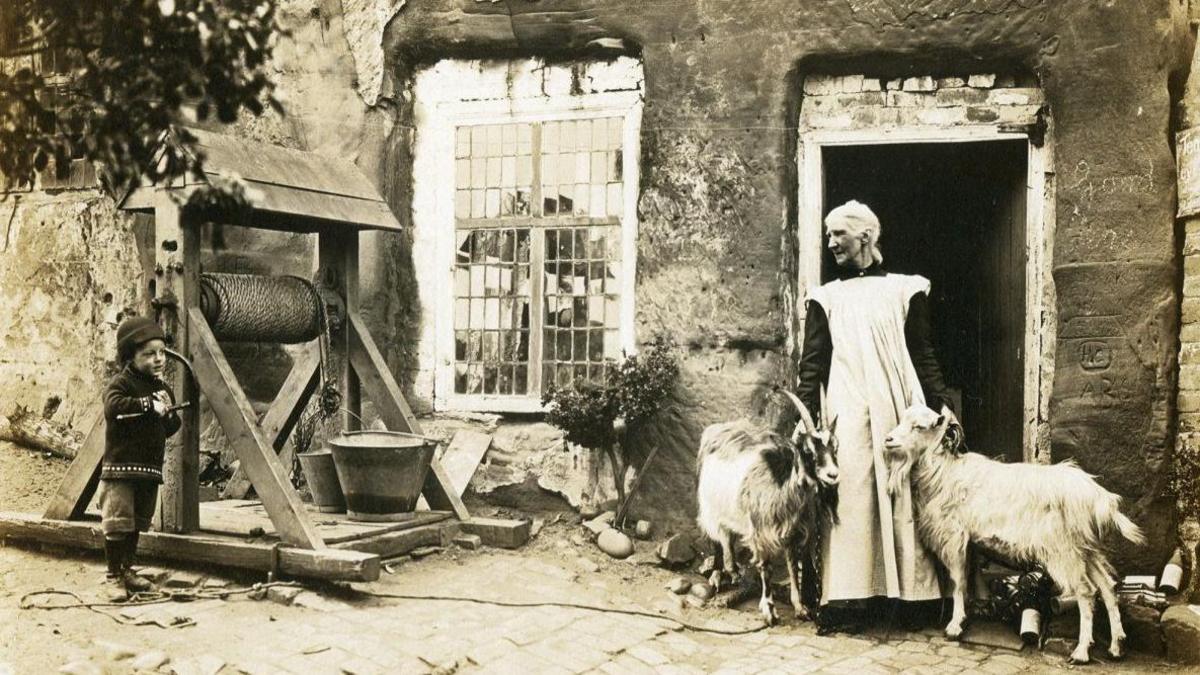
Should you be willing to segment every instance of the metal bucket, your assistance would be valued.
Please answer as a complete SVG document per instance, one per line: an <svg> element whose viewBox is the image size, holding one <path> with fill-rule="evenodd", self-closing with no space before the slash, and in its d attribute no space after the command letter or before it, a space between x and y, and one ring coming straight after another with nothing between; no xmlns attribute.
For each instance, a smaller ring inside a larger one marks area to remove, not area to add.
<svg viewBox="0 0 1200 675"><path fill-rule="evenodd" d="M344 513L346 509L346 501L339 480L331 449L323 449L316 451L297 454L315 504L321 512L332 513Z"/></svg>
<svg viewBox="0 0 1200 675"><path fill-rule="evenodd" d="M403 520L415 509L436 447L436 442L417 435L387 431L357 431L340 434L329 441L341 487L345 495L349 517L354 520L375 521Z"/></svg>

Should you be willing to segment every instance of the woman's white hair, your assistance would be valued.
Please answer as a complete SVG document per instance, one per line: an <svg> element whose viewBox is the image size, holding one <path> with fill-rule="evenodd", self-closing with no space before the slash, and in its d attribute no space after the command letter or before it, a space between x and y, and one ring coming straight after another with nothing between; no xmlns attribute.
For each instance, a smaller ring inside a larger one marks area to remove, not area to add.
<svg viewBox="0 0 1200 675"><path fill-rule="evenodd" d="M882 263L883 257L878 242L881 228L879 219L876 215L867 205L855 200L851 200L830 211L825 219L826 227L831 223L837 222L845 225L848 231L857 236L864 233L867 235L867 243L870 247L874 263Z"/></svg>

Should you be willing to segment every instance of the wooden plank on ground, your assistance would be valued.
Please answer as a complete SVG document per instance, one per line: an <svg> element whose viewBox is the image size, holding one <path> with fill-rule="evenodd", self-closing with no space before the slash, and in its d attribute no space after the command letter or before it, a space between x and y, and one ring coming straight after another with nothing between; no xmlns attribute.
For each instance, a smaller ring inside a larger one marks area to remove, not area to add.
<svg viewBox="0 0 1200 675"><path fill-rule="evenodd" d="M316 390L319 380L320 353L318 344L314 341L307 344L302 352L298 354L286 379L259 425L264 435L278 453L284 447L309 399ZM222 493L222 499L241 499L247 495L253 485L240 465L227 483ZM286 469L292 466L292 456L281 456L281 463Z"/></svg>
<svg viewBox="0 0 1200 675"><path fill-rule="evenodd" d="M79 451L51 500L44 514L45 518L56 520L78 519L83 515L98 485L100 470L104 452L106 425L101 404L92 405L85 419L85 425L89 430Z"/></svg>
<svg viewBox="0 0 1200 675"><path fill-rule="evenodd" d="M310 518L326 545L348 541L379 534L422 526L448 519L451 514L443 511L411 513L405 520L393 522L371 522L351 521L345 514L310 513ZM274 536L276 532L265 511L260 508L234 508L222 507L220 502L201 503L201 531L240 537L261 536Z"/></svg>
<svg viewBox="0 0 1200 675"><path fill-rule="evenodd" d="M195 534L182 535L158 532L145 532L140 537L139 553L148 557L263 571L271 571L274 553L272 544L243 542L215 535ZM294 577L352 581L373 581L379 578L379 556L368 552L326 548L313 550L281 545L278 550L279 568L282 574ZM48 520L29 513L0 512L0 539L34 541L66 547L99 550L103 549L103 532L97 522Z"/></svg>
<svg viewBox="0 0 1200 675"><path fill-rule="evenodd" d="M372 553L384 558L405 554L421 546L448 546L459 531L459 522L452 519L440 522L407 529L384 533L335 544L333 548Z"/></svg>
<svg viewBox="0 0 1200 675"><path fill-rule="evenodd" d="M460 496L464 493L492 441L491 435L468 429L463 429L456 432L441 459L441 463L448 475L455 492Z"/></svg>
<svg viewBox="0 0 1200 675"><path fill-rule="evenodd" d="M199 308L194 306L189 313L191 339L194 358L193 366L211 407L271 518L281 538L290 544L307 548L322 548L324 544L319 534L309 521L302 502L291 484L287 473L257 424L256 417Z"/></svg>
<svg viewBox="0 0 1200 675"><path fill-rule="evenodd" d="M524 545L529 540L531 524L529 520L516 520L476 517L460 522L460 528L464 533L478 535L484 544L490 546L513 549Z"/></svg>

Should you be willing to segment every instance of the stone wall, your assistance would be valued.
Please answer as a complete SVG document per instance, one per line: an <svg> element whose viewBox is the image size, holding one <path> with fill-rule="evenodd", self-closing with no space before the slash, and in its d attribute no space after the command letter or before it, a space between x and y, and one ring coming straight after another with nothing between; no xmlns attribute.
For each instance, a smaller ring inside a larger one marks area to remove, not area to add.
<svg viewBox="0 0 1200 675"><path fill-rule="evenodd" d="M645 73L637 312L639 337L666 330L686 347L677 411L646 441L664 446L647 492L652 507L685 515L691 506L693 452L701 428L712 421L761 411L770 386L790 381L787 341L796 293L796 133L802 100L808 75L866 76L885 82L907 77L951 77L974 73L1033 73L1055 121L1051 139L1058 169L1052 270L1057 296L1057 342L1048 414L1052 459L1072 458L1129 499L1129 508L1156 544L1120 560L1148 570L1160 564L1173 528L1173 514L1164 490L1173 412L1177 308L1172 159L1167 133L1190 47L1185 6L1163 0L1143 3L1043 2L1019 4L997 0L852 0L843 3L717 2L588 0L476 2L433 0L408 4L387 25L383 42L387 60L382 98L392 97L405 120L404 84L417 66L443 58L506 55L570 59L591 57L611 49L640 56ZM1102 374L1080 367L1079 342L1092 339L1104 341L1113 358ZM391 190L401 192L408 183L402 149L396 148ZM967 116L971 103L923 113L932 117ZM417 360L411 354L395 366L403 372Z"/></svg>

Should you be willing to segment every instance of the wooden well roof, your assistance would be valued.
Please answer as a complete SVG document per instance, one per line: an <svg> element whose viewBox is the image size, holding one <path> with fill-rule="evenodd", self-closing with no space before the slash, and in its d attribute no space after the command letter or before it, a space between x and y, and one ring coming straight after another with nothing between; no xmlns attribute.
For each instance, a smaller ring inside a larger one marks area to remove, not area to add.
<svg viewBox="0 0 1200 675"><path fill-rule="evenodd" d="M331 227L348 226L355 229L400 230L401 225L380 193L366 176L350 161L197 129L190 129L205 157L203 177L192 176L169 188L151 185L134 188L121 203L122 210L153 211L158 193L166 191L189 191L216 175L236 174L245 181L252 211L230 221L240 225L291 231L311 232Z"/></svg>

